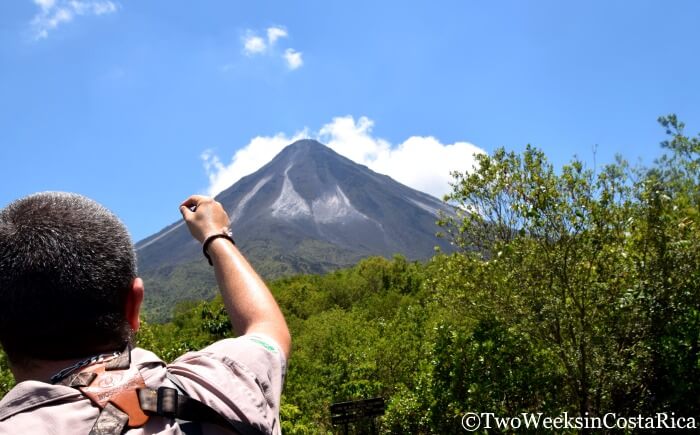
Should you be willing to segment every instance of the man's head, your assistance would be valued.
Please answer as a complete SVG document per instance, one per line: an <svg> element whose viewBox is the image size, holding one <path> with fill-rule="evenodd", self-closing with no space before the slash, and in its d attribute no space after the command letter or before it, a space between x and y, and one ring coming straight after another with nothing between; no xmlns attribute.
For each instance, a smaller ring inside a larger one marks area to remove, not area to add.
<svg viewBox="0 0 700 435"><path fill-rule="evenodd" d="M129 318L135 308L129 302L136 277L135 252L127 230L117 217L101 205L85 197L75 194L56 192L37 193L18 200L0 211L0 341L11 360L57 360L84 357L93 353L119 349L129 341L134 324ZM135 309L138 316L139 298Z"/></svg>

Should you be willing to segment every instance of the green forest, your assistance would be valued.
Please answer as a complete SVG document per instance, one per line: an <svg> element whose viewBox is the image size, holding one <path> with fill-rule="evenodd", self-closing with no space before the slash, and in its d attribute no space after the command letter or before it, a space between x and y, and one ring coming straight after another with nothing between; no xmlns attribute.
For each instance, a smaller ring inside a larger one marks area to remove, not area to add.
<svg viewBox="0 0 700 435"><path fill-rule="evenodd" d="M668 136L661 144L663 155L648 166L632 165L621 157L608 166L588 167L578 159L556 169L541 151L531 146L519 153L501 149L478 157L478 165L453 174L452 192L444 199L456 207L457 215L440 219L441 234L456 247L453 253L438 252L427 262L411 262L400 256L366 258L353 267L323 275L302 275L273 280L269 285L287 318L294 339L281 408L283 434L340 433L341 429L330 424L330 403L374 397L386 398L386 414L376 421L381 433L449 434L463 433L462 416L468 412L490 412L507 417L529 412L598 416L612 411L619 416L652 415L663 411L680 416L697 416L700 399L700 138L685 135L683 124L672 114L658 120ZM137 342L168 360L233 334L221 300L179 305L170 323L144 323ZM13 384L4 356L0 360L0 393L4 394Z"/></svg>

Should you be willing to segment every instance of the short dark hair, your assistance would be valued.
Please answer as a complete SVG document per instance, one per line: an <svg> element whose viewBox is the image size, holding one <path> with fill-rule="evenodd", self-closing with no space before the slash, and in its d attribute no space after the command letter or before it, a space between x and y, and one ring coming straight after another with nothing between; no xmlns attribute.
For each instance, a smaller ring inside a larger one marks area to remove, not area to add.
<svg viewBox="0 0 700 435"><path fill-rule="evenodd" d="M132 332L125 315L126 296L136 276L136 267L134 247L125 225L111 212L93 200L77 194L61 192L42 192L17 200L0 211L0 342L13 362L31 359L57 360L82 357L109 350L117 350L128 343Z"/></svg>

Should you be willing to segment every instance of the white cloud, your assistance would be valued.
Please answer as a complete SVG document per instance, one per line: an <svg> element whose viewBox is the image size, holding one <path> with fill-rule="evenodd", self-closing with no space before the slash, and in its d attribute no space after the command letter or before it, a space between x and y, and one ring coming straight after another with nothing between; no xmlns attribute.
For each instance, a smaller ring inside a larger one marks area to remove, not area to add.
<svg viewBox="0 0 700 435"><path fill-rule="evenodd" d="M471 170L475 164L474 154L486 152L469 142L457 142L450 144L443 144L436 138L429 136L412 136L396 145L372 135L373 121L365 116L356 120L351 116L336 117L311 135L306 128L290 137L282 133L269 137L259 136L235 153L229 164L224 165L212 151L206 151L202 156L210 182L207 194L214 195L222 191L243 177L257 170L270 160L286 146L299 139L313 137L340 154L377 172L388 175L398 181L415 189L440 197L449 192L450 172L454 170Z"/></svg>
<svg viewBox="0 0 700 435"><path fill-rule="evenodd" d="M244 38L244 52L249 55L264 53L267 49L267 45L265 41L261 37L250 34Z"/></svg>
<svg viewBox="0 0 700 435"><path fill-rule="evenodd" d="M34 3L41 9L33 18L31 22L35 39L43 39L48 37L49 32L57 28L60 24L71 22L75 16L93 15L97 16L116 12L118 8L116 4L109 0L34 0Z"/></svg>
<svg viewBox="0 0 700 435"><path fill-rule="evenodd" d="M302 53L294 50L294 49L289 48L285 50L284 55L283 55L289 69L293 70L297 69L303 65Z"/></svg>
<svg viewBox="0 0 700 435"><path fill-rule="evenodd" d="M374 122L366 117L360 117L357 121L351 116L336 117L329 123L324 125L318 132L317 139L331 148L340 154L356 162L364 164L377 160L379 156L388 153L391 148L391 144L383 139L372 137L371 132Z"/></svg>
<svg viewBox="0 0 700 435"><path fill-rule="evenodd" d="M278 27L271 27L267 29L268 45L274 45L278 39L283 38L288 36L287 32L284 28Z"/></svg>
<svg viewBox="0 0 700 435"><path fill-rule="evenodd" d="M279 55L279 51L275 50L274 47L278 40L289 37L287 30L283 27L278 26L274 27L270 27L266 29L267 38L265 39L252 30L248 30L242 39L243 43L243 52L249 56L267 54ZM292 70L300 68L303 64L302 53L292 48L288 48L281 54L288 68ZM49 0L41 0L44 1L51 1Z"/></svg>
<svg viewBox="0 0 700 435"><path fill-rule="evenodd" d="M55 0L34 0L34 3L41 7L43 10L47 10L52 8L55 4Z"/></svg>

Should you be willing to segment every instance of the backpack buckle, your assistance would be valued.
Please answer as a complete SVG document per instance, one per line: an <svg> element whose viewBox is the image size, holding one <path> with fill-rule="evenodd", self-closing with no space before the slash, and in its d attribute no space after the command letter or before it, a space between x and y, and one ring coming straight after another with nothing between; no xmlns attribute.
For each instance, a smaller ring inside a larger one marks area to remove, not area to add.
<svg viewBox="0 0 700 435"><path fill-rule="evenodd" d="M172 417L170 418L176 417L179 403L178 398L178 393L176 389L162 386L156 390L148 388L142 388L138 389L138 397L142 410L161 416Z"/></svg>
<svg viewBox="0 0 700 435"><path fill-rule="evenodd" d="M156 414L164 416L173 417L176 415L178 407L178 393L176 389L162 386L157 389L157 401Z"/></svg>

